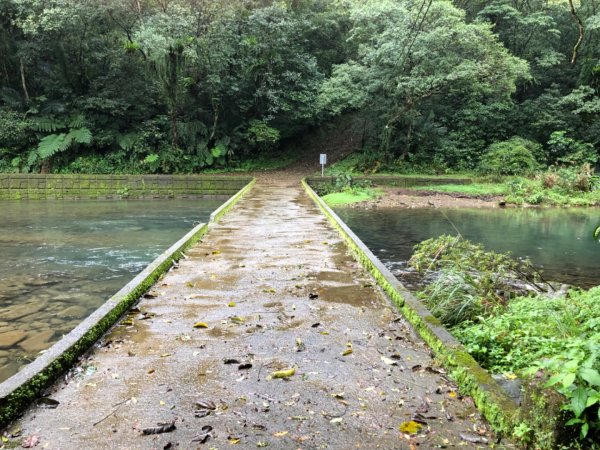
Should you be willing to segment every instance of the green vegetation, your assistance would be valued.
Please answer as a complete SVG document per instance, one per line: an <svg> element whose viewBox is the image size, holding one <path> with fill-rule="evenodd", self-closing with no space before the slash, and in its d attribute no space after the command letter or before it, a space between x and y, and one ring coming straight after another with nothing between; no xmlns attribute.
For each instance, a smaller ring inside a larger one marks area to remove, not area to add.
<svg viewBox="0 0 600 450"><path fill-rule="evenodd" d="M373 200L378 197L378 192L371 188L354 188L346 191L327 194L323 198L329 206L337 206Z"/></svg>
<svg viewBox="0 0 600 450"><path fill-rule="evenodd" d="M319 195L324 199L329 206L337 206L378 199L377 198L383 194L380 190L372 188L370 181L357 181L349 174L338 176L333 182L320 185L316 190Z"/></svg>
<svg viewBox="0 0 600 450"><path fill-rule="evenodd" d="M349 112L357 120L353 136L359 140L360 151L351 163L354 172L443 174L470 171L500 175L528 175L537 168L596 164L600 131L600 64L598 2L492 0L488 2L383 0L304 0L264 1L184 0L123 2L115 0L7 0L0 3L0 171L123 173L186 173L213 170L247 170L284 165L289 159L271 162L288 143L302 139L303 134Z"/></svg>
<svg viewBox="0 0 600 450"><path fill-rule="evenodd" d="M580 448L592 448L600 435L600 311L597 307L600 297L600 287L584 291L573 290L557 295L549 285L543 281L529 262L512 260L509 255L485 251L482 246L473 244L459 237L444 236L428 240L416 246L410 265L425 276L426 285L418 294L435 316L440 319L465 346L471 355L485 368L496 373L514 373L540 381L544 387L554 389L564 397L562 409L570 415L566 425L578 429Z"/></svg>

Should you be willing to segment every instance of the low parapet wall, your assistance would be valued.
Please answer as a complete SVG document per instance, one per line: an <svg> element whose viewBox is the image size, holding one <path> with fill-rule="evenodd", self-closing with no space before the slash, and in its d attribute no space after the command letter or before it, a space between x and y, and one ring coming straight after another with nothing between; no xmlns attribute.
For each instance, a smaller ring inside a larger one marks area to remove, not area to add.
<svg viewBox="0 0 600 450"><path fill-rule="evenodd" d="M403 187L423 186L428 185L459 184L472 184L471 178L458 177L454 178L438 177L393 176L382 176L374 175L372 176L357 176L352 178L356 182L365 181L369 181L375 185L379 185ZM320 186L337 182L337 177L333 176L317 177L306 177L306 182L312 187L318 189Z"/></svg>
<svg viewBox="0 0 600 450"><path fill-rule="evenodd" d="M248 177L249 182L211 215L208 224L199 224L159 256L133 279L70 332L31 363L14 375L0 384L0 429L7 425L23 411L59 377L77 362L78 358L90 348L129 308L135 304L141 295L145 292L178 260L209 231L220 218L227 212L253 187L255 180Z"/></svg>
<svg viewBox="0 0 600 450"><path fill-rule="evenodd" d="M6 174L0 174L0 199L47 199L112 198L160 198L217 195L229 196L235 194L250 181L251 177L234 177L195 175L98 175L76 174L63 175L51 174Z"/></svg>

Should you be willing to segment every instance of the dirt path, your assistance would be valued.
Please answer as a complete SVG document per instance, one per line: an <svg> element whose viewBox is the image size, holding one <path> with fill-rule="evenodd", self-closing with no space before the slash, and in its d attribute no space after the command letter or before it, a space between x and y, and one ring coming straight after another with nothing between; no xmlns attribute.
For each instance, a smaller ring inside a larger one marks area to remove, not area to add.
<svg viewBox="0 0 600 450"><path fill-rule="evenodd" d="M430 351L376 289L370 276L350 257L343 242L294 179L262 178L251 192L199 244L144 297L132 314L118 325L71 375L52 389L51 397L61 403L54 409L33 408L14 426L22 428L22 438L39 439L39 449L152 449L233 448L318 449L397 449L465 446L470 449L485 445L472 442L492 438L469 398L462 398L431 358ZM412 437L399 431L400 425L413 419L423 427ZM287 379L270 379L273 371L294 368L296 373ZM144 435L142 430L153 428L164 433Z"/></svg>

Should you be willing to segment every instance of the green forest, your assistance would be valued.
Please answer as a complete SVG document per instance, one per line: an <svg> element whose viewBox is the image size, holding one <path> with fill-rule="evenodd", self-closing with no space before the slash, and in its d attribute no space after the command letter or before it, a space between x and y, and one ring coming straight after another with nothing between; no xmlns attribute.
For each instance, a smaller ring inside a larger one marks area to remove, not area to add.
<svg viewBox="0 0 600 450"><path fill-rule="evenodd" d="M352 158L353 170L427 173L478 172L501 175L525 175L551 167L571 168L573 177L590 175L597 160L600 135L600 4L595 0L455 0L284 0L5 0L0 3L0 172L115 173L185 173L252 168L267 156L276 158L287 144L339 116L351 115L360 124L361 152Z"/></svg>

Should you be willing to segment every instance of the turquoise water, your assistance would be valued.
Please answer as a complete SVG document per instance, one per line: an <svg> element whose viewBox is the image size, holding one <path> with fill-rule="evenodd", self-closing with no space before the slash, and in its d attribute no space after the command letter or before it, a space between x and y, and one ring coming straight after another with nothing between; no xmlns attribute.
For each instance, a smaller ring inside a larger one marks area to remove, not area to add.
<svg viewBox="0 0 600 450"><path fill-rule="evenodd" d="M157 256L180 238L198 223L207 221L210 213L222 204L224 200L188 199L171 199L167 200L79 201L0 201L0 381L15 373L19 368L69 331L123 286Z"/></svg>
<svg viewBox="0 0 600 450"><path fill-rule="evenodd" d="M519 208L501 209L390 209L367 210L347 207L335 209L337 213L371 250L392 270L402 270L412 253L413 246L422 240L445 234L455 235L458 230L466 239L483 244L487 249L502 252L510 252L516 257L528 257L536 266L541 268L546 279L587 288L600 284L600 243L592 239L593 228L600 222L600 209L523 209Z"/></svg>

